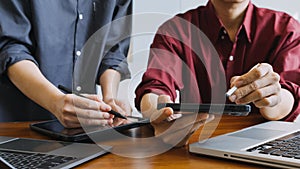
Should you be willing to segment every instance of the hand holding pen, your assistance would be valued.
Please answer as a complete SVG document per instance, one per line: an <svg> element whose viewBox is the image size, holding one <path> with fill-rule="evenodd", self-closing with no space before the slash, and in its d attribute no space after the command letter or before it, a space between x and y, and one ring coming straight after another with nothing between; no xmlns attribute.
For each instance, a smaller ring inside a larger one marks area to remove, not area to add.
<svg viewBox="0 0 300 169"><path fill-rule="evenodd" d="M64 126L67 128L74 128L83 126L102 125L100 126L108 125L113 126L114 120L114 115L107 112L111 110L111 107L103 102L98 95L79 95L75 93L73 94L61 94L58 98L55 109L53 110L54 114L62 124ZM70 92L65 92L68 93Z"/></svg>
<svg viewBox="0 0 300 169"><path fill-rule="evenodd" d="M112 115L113 115L118 118L127 119L126 117L119 113L113 110L109 110L108 113ZM59 84L58 88L67 93L70 94L72 93L72 91L64 86L60 85ZM77 95L81 97L89 99L90 98L86 98L88 97L82 95L78 93L74 93Z"/></svg>
<svg viewBox="0 0 300 169"><path fill-rule="evenodd" d="M275 71L274 73L272 66L266 63L260 63L255 66L248 72L240 76L233 77L231 80L231 84L232 88L226 93L226 96L229 97L230 101L234 102L237 104L247 104L252 103L259 108L270 107L274 106L280 102L280 94L279 94L281 87L279 83L280 77Z"/></svg>
<svg viewBox="0 0 300 169"><path fill-rule="evenodd" d="M235 102L236 98L236 94L234 94L240 86L241 88L242 86L241 82L238 81L242 81L242 78L244 77L239 76L235 76L233 77L232 77L230 81L231 85L231 87L225 94L227 98L228 96L229 100L232 100L230 101ZM242 76L246 76L247 77L249 73L250 72L257 69L258 66L259 68L260 63L256 65L246 74Z"/></svg>

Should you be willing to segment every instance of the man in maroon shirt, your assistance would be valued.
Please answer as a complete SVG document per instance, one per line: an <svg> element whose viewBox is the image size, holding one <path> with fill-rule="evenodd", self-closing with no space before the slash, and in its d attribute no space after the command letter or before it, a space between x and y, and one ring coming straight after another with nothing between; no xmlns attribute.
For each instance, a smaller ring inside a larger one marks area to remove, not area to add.
<svg viewBox="0 0 300 169"><path fill-rule="evenodd" d="M300 24L290 16L284 13L256 7L248 0L210 0L206 6L201 6L171 19L160 27L151 46L148 68L144 75L141 83L136 90L136 105L142 112L145 117L151 118L157 135L162 135L172 124L172 119L184 120L183 116L174 113L171 108L156 109L157 102L175 102L177 89L180 93L180 102L217 103L233 102L237 104L251 104L253 108L252 113L260 112L262 116L269 120L281 120L294 121L300 112L300 106L299 102L300 94ZM209 116L204 113L196 119L197 123L186 123L191 126L187 131L192 132ZM238 88L226 101L225 91L234 86ZM175 132L167 132L169 135L176 135ZM174 139L170 136L165 141ZM184 125L179 127L188 127Z"/></svg>

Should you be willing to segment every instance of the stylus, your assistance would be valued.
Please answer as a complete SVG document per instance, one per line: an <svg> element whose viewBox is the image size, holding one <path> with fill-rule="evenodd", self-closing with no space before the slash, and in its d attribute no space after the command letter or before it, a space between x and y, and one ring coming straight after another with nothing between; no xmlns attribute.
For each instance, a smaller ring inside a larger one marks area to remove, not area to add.
<svg viewBox="0 0 300 169"><path fill-rule="evenodd" d="M113 115L119 118L126 119L128 118L119 113L113 110L109 110L111 111L108 111L108 113ZM60 85L58 85L58 88L63 91L70 94L73 93L72 91L68 88L64 86ZM85 98L89 99L88 98L78 93L74 93L75 94L81 97Z"/></svg>
<svg viewBox="0 0 300 169"><path fill-rule="evenodd" d="M227 98L228 97L232 95L237 89L237 88L238 87L234 86L233 87L229 89L226 93Z"/></svg>
<svg viewBox="0 0 300 169"><path fill-rule="evenodd" d="M228 97L229 97L238 89L236 88L238 87L234 86L228 90L225 95ZM251 70L260 66L260 63L258 63L258 64L254 66Z"/></svg>

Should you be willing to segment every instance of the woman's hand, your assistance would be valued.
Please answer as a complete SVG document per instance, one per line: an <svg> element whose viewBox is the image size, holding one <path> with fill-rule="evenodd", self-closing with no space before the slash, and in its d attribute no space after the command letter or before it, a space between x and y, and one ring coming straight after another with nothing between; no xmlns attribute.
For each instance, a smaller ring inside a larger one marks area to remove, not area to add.
<svg viewBox="0 0 300 169"><path fill-rule="evenodd" d="M123 101L116 99L111 98L109 99L104 100L105 103L109 105L112 109L113 110L125 116L127 116L131 114L132 110L130 105L124 101ZM124 119L118 118L114 118L113 125L114 126L118 126L122 124L125 124L130 123L129 121Z"/></svg>

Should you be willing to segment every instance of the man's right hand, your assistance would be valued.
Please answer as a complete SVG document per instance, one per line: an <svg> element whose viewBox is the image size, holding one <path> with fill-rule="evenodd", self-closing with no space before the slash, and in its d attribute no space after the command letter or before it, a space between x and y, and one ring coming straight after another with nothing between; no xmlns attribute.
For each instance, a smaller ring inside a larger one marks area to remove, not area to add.
<svg viewBox="0 0 300 169"><path fill-rule="evenodd" d="M85 98L72 94L65 94L58 98L54 114L62 124L64 126L67 128L74 128L82 126L100 125L104 126L105 125L112 125L113 121L113 115L106 113L111 110L111 107L103 102L97 95L84 95L88 98Z"/></svg>

